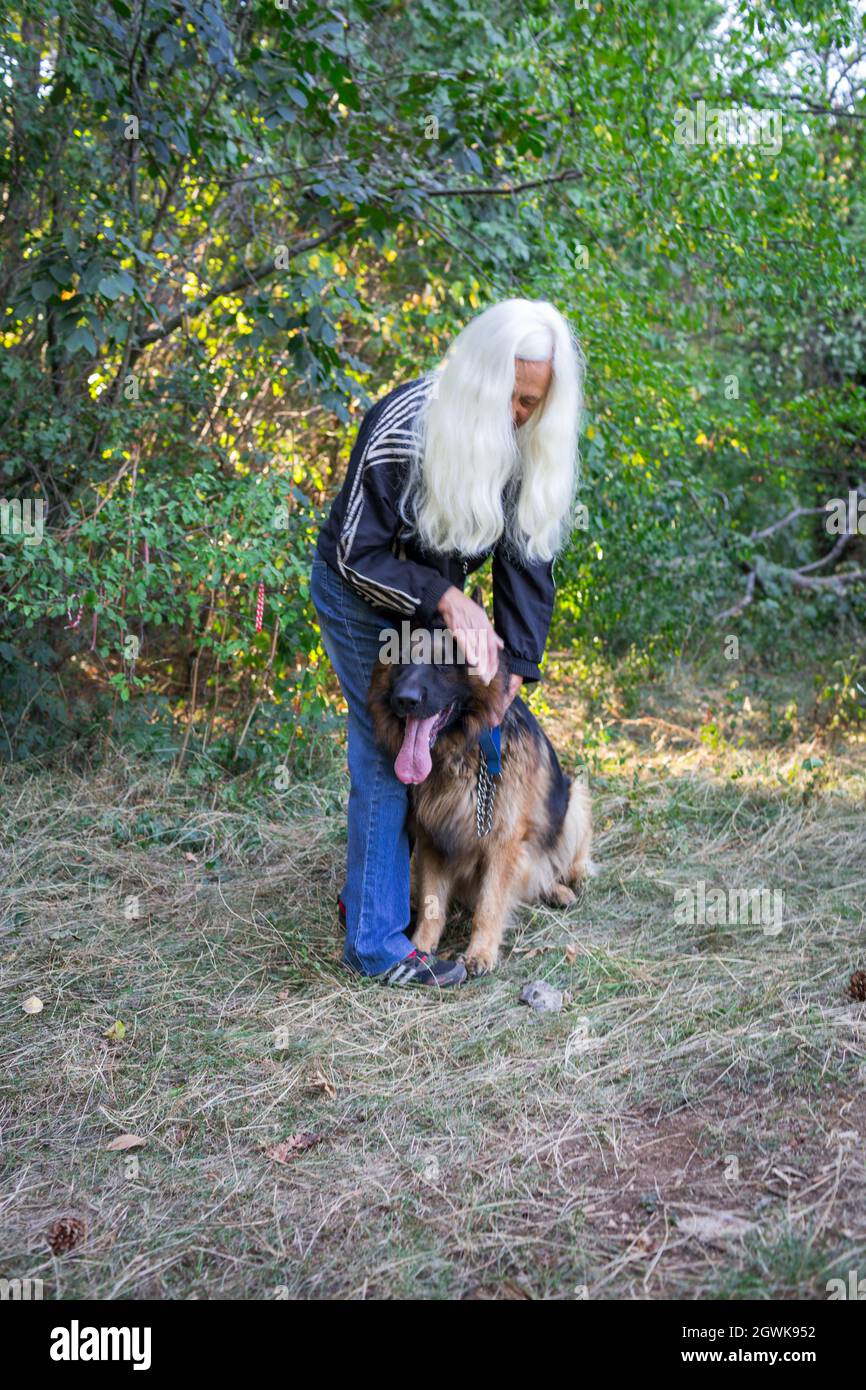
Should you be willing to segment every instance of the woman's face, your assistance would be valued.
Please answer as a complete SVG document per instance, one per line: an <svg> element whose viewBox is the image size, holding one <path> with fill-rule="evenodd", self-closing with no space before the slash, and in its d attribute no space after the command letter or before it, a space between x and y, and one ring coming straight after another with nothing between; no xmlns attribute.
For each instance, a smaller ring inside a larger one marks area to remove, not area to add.
<svg viewBox="0 0 866 1390"><path fill-rule="evenodd" d="M552 377L551 361L532 361L515 358L515 382L512 397L512 418L515 429L520 429L543 403Z"/></svg>

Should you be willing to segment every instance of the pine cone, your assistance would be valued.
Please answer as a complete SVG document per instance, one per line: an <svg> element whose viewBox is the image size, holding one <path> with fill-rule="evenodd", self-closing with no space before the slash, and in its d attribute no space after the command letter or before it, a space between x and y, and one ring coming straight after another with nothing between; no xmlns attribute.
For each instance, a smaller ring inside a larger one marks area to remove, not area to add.
<svg viewBox="0 0 866 1390"><path fill-rule="evenodd" d="M857 970L852 974L848 989L849 996L854 1000L862 1002L866 1002L866 970Z"/></svg>
<svg viewBox="0 0 866 1390"><path fill-rule="evenodd" d="M46 1233L46 1238L52 1251L56 1255L60 1255L72 1249L83 1242L87 1233L84 1223L76 1217L66 1217L56 1220Z"/></svg>

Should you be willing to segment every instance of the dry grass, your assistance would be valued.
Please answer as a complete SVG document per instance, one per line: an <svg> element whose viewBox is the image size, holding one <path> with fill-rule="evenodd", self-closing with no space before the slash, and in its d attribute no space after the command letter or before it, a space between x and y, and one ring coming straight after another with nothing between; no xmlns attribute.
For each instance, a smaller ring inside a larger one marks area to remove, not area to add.
<svg viewBox="0 0 866 1390"><path fill-rule="evenodd" d="M334 900L342 851L341 774L256 801L224 785L210 798L123 759L87 778L60 771L7 771L1 795L6 842L2 919L4 1063L1 1275L43 1277L46 1297L157 1298L486 1298L825 1297L825 1282L866 1260L866 1008L844 994L852 970L863 965L866 748L851 739L832 749L769 737L765 714L740 710L709 733L707 703L726 708L724 691L680 682L643 700L636 725L603 716L585 725L564 686L547 690L548 722L567 758L589 751L602 873L574 910L527 912L511 936L500 973L442 997L348 981L340 969ZM673 892L702 880L719 888L770 887L785 893L785 926L774 936L755 925L676 925ZM540 977L569 991L560 1015L536 1015L516 1003L522 984ZM87 1238L68 1254L52 1255L45 1236L58 1217L82 1220ZM123 1153L107 1146L124 1133L147 1141ZM302 1135L281 1164L268 1150ZM45 1003L39 1014L20 1008L34 994Z"/></svg>

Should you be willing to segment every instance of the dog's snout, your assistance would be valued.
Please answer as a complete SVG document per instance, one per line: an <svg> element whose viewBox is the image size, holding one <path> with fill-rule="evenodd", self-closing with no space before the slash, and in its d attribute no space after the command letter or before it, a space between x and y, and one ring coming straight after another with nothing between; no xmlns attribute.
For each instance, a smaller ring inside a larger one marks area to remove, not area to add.
<svg viewBox="0 0 866 1390"><path fill-rule="evenodd" d="M411 679L402 682L393 692L391 702L394 712L400 717L407 717L415 714L426 698L426 688L420 676L416 676Z"/></svg>

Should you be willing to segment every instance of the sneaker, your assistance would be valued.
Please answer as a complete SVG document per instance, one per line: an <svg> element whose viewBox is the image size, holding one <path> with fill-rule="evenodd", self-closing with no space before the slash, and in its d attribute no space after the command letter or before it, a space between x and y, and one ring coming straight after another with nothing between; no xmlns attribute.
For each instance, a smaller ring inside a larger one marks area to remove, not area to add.
<svg viewBox="0 0 866 1390"><path fill-rule="evenodd" d="M383 984L390 985L419 984L429 986L445 987L462 984L467 979L467 972L464 964L458 960L441 960L431 953L422 952L416 949L393 966L381 978Z"/></svg>

